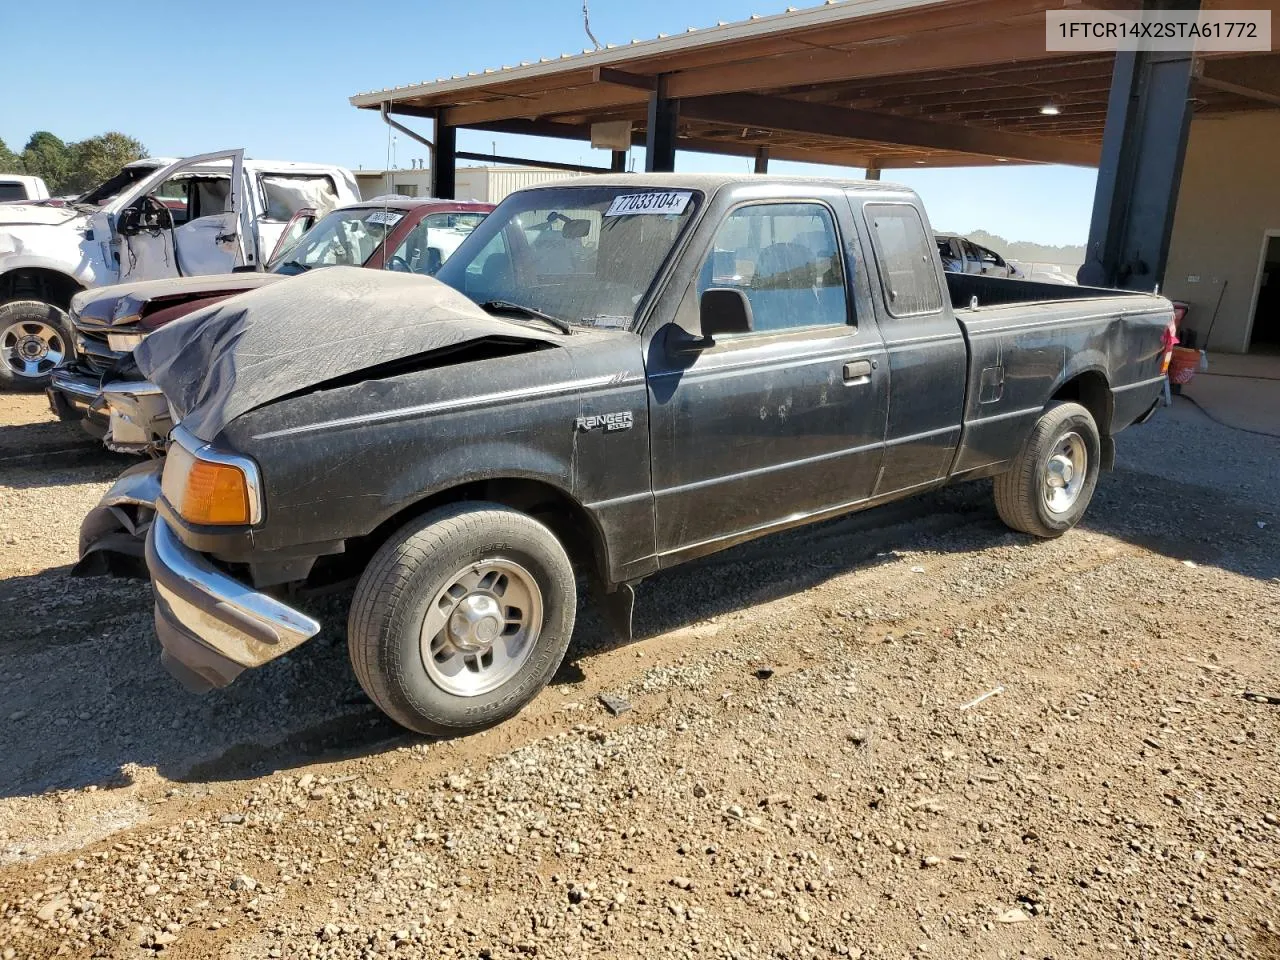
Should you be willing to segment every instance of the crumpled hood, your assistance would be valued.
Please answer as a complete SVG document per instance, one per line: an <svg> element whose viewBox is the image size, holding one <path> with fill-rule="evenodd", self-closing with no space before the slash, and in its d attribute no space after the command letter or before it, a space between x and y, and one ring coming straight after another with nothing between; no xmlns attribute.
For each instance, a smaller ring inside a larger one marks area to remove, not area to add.
<svg viewBox="0 0 1280 960"><path fill-rule="evenodd" d="M31 204L18 203L0 204L0 233L12 226L25 225L61 225L77 219L87 220L88 216L72 206L56 206L39 203Z"/></svg>
<svg viewBox="0 0 1280 960"><path fill-rule="evenodd" d="M131 329L140 325L145 331L161 324L147 322L149 318L175 305L195 303L191 310L198 308L200 300L210 300L240 293L286 279L285 275L255 272L236 273L127 282L83 291L72 298L71 306L77 325L83 328L120 327Z"/></svg>
<svg viewBox="0 0 1280 960"><path fill-rule="evenodd" d="M177 421L198 438L210 442L231 422L246 412L286 396L367 369L411 357L438 352L488 337L556 343L563 335L490 316L462 294L430 277L350 267L330 267L252 291L197 311L152 333L133 353L142 374L164 391Z"/></svg>

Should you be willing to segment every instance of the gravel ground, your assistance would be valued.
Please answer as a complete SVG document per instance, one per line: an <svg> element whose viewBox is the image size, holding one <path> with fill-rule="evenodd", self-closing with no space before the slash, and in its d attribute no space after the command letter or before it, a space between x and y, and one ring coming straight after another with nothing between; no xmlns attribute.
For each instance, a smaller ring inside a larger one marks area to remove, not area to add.
<svg viewBox="0 0 1280 960"><path fill-rule="evenodd" d="M362 697L346 665L340 597L316 608L327 630L293 655L202 699L186 695L157 666L147 587L126 582L68 579L79 521L122 463L93 453L57 468L2 460L0 465L0 957L417 957L1280 957L1280 707L1244 698L1245 690L1280 694L1280 442L1223 429L1183 402L1119 438L1119 471L1104 477L1085 526L1056 542L1033 542L1000 526L986 484L971 484L746 546L656 577L640 590L637 644L618 646L588 609L558 680L517 718L486 734L445 743L406 736ZM32 398L4 401L0 446L51 429ZM624 698L632 708L615 718L600 706L601 693Z"/></svg>

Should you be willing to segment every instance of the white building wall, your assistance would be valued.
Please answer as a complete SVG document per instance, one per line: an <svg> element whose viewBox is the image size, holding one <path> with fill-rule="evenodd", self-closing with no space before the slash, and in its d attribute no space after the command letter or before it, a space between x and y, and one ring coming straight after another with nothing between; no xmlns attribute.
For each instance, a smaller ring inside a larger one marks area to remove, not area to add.
<svg viewBox="0 0 1280 960"><path fill-rule="evenodd" d="M475 166L457 168L455 194L458 199L497 203L514 191L533 186L580 176L574 172L525 167L496 167ZM406 192L396 188L411 185L416 189L411 194L421 197L430 196L430 169L401 169L392 171L372 170L359 170L355 172L363 200L387 193Z"/></svg>

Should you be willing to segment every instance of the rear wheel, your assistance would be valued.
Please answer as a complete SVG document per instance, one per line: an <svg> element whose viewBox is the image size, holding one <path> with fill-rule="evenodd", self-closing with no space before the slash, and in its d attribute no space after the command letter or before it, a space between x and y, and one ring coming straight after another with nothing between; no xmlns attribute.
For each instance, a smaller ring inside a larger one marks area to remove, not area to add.
<svg viewBox="0 0 1280 960"><path fill-rule="evenodd" d="M41 389L47 385L54 367L72 356L71 327L66 313L54 305L32 300L21 300L0 304L0 388L27 390Z"/></svg>
<svg viewBox="0 0 1280 960"><path fill-rule="evenodd" d="M425 734L452 736L483 729L513 716L551 680L566 651L576 614L576 586L569 558L551 531L530 517L497 504L467 502L433 511L403 527L375 554L356 588L349 616L348 639L352 666L363 689L384 712L401 725Z"/></svg>
<svg viewBox="0 0 1280 960"><path fill-rule="evenodd" d="M1095 490L1101 461L1099 433L1093 417L1084 406L1071 402L1060 402L1050 406L1036 423L1029 438L1009 471L994 478L995 503L1002 520L1013 529L1036 536L1050 538L1059 536L1076 525L1088 507Z"/></svg>

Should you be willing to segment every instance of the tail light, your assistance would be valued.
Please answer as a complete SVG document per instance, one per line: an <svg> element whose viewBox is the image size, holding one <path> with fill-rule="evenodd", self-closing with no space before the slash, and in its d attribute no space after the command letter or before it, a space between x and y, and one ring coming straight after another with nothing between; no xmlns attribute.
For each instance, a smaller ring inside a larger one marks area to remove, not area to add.
<svg viewBox="0 0 1280 960"><path fill-rule="evenodd" d="M1182 315L1185 315L1186 309L1185 305L1181 305L1182 310L1180 315L1176 305L1174 319L1170 321L1162 335L1163 352L1160 367L1160 374L1163 376L1168 374L1174 348L1178 343L1177 328Z"/></svg>

